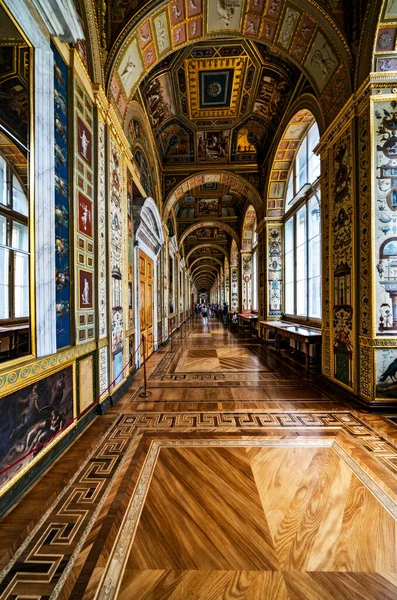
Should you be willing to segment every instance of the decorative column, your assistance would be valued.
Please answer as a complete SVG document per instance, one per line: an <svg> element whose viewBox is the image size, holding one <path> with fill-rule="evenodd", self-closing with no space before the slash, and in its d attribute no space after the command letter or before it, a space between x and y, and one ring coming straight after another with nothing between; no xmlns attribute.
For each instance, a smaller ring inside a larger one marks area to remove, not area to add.
<svg viewBox="0 0 397 600"><path fill-rule="evenodd" d="M245 311L250 311L252 308L252 253L242 253L241 256L242 278L242 309Z"/></svg>

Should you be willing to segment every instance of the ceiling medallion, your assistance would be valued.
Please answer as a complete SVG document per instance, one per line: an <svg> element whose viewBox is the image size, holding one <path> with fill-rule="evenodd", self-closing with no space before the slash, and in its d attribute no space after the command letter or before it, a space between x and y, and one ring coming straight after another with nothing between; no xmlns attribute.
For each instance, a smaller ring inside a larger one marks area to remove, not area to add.
<svg viewBox="0 0 397 600"><path fill-rule="evenodd" d="M244 80L248 57L244 56L237 57L189 59L185 59L185 70L187 74L187 96L189 100L189 118L193 120L210 119L229 119L238 117Z"/></svg>
<svg viewBox="0 0 397 600"><path fill-rule="evenodd" d="M221 94L222 90L222 86L220 82L216 81L214 81L208 85L207 92L209 96L213 97L217 97Z"/></svg>

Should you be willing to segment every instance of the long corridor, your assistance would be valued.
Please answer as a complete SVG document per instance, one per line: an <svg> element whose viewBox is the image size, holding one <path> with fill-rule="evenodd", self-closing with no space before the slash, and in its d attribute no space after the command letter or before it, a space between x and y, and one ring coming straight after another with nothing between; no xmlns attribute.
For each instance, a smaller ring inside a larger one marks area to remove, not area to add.
<svg viewBox="0 0 397 600"><path fill-rule="evenodd" d="M198 319L183 326L173 341L149 359L148 398L141 398L142 370L137 374L133 386L115 406L96 420L2 521L0 529L1 566L5 568L0 598L118 599L123 600L308 599L391 600L397 598L397 435L392 416L370 415L331 389L315 375L306 376L305 371L288 357L279 360L272 347L230 331L214 318L207 327Z"/></svg>

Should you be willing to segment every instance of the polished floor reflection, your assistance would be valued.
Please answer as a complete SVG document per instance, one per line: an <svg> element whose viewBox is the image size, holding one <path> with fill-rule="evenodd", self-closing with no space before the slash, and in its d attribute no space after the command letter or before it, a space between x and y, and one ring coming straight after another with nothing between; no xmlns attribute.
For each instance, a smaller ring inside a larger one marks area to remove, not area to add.
<svg viewBox="0 0 397 600"><path fill-rule="evenodd" d="M326 599L381 600L397 598L397 429L392 418L367 414L343 395L332 391L314 375L308 376L294 360L279 361L272 350L250 338L230 332L215 320L205 329L198 320L183 329L179 337L149 360L149 399L140 398L141 373L128 393L87 431L1 523L0 546L3 571L0 599L28 598L155 600L270 599Z"/></svg>

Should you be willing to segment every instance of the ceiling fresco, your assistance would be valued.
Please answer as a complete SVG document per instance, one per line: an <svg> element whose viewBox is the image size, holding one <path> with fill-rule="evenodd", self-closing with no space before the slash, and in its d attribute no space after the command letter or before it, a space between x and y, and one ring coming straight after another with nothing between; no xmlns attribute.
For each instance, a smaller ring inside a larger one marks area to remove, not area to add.
<svg viewBox="0 0 397 600"><path fill-rule="evenodd" d="M112 40L105 65L110 100L123 121L143 188L152 194L162 185L162 212L164 220L172 223L173 232L188 266L200 259L194 266L198 277L211 280L228 256L234 265L241 248L250 252L257 218L263 218L263 196L268 196L267 215L277 217L283 214L283 200L290 168L304 133L314 120L313 113L301 109L283 130L292 113L291 108L302 94L317 98L322 128L331 122L351 95L354 47L351 23L356 19L356 4L349 15L343 0L166 0L112 0L107 40ZM385 34L377 43L384 59L388 51L385 43L393 44ZM130 103L140 104L141 116L131 114ZM266 171L270 174L270 182L265 195L263 178ZM390 16L394 12L391 0L384 18ZM394 44L397 37L395 29L391 34ZM274 166L268 168L270 158Z"/></svg>
<svg viewBox="0 0 397 600"><path fill-rule="evenodd" d="M340 18L340 1L328 0L326 8L301 0L294 3L283 0L172 0L160 3L149 2L123 29L110 51L107 64L110 78L110 91L116 104L121 109L131 97L144 77L167 55L192 44L204 41L208 44L211 38L238 37L261 43L299 68L310 80L317 94L334 115L338 112L350 93L352 58L338 21L331 17L325 18L326 12L334 9ZM213 56L209 52L208 56L191 56L186 86L194 97L188 108L190 119L206 120L207 110L213 115L235 118L236 108L240 103L243 90L233 83L239 77L243 79L250 60L242 54L229 58L229 67L221 56ZM112 8L121 15L128 12L127 3L116 0ZM206 68L203 63L206 58L211 68ZM218 73L215 79L212 73L214 69ZM125 102L119 100L121 94ZM230 69L234 70L232 78Z"/></svg>
<svg viewBox="0 0 397 600"><path fill-rule="evenodd" d="M140 86L143 101L155 135L160 159L163 165L194 163L227 164L238 162L256 164L266 142L275 131L298 78L298 71L278 56L262 51L250 42L206 45L200 44L190 49L175 53L172 60L167 60L161 72L157 71L146 78Z"/></svg>

